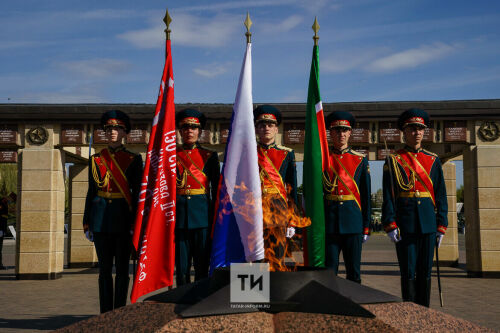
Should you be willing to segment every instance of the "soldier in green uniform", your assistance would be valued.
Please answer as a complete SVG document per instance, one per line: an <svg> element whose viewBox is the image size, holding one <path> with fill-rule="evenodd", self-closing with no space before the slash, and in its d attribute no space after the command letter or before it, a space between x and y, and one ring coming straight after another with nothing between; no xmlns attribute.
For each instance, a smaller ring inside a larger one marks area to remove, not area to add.
<svg viewBox="0 0 500 333"><path fill-rule="evenodd" d="M270 105L261 105L254 110L254 117L258 147L258 161L260 174L264 215L264 236L265 258L275 269L280 269L274 265L280 266L284 265L285 249L286 238L292 238L295 233L295 227L289 224L287 212L289 208L290 200L296 207L297 201L297 177L294 151L290 148L278 145L275 142L282 116L278 109ZM270 260L270 256L278 260L274 262Z"/></svg>
<svg viewBox="0 0 500 333"><path fill-rule="evenodd" d="M348 112L342 111L336 111L327 116L325 124L330 130L333 146L329 151L330 169L324 172L325 231L325 263L327 267L332 267L337 275L340 251L343 255L346 269L346 279L361 283L360 268L362 246L369 238L369 227L371 215L371 181L368 161L366 156L350 148L349 141L355 121L354 116Z"/></svg>
<svg viewBox="0 0 500 333"><path fill-rule="evenodd" d="M398 121L398 127L403 133L406 146L395 153L390 155L384 166L383 183L383 197L382 218L384 227L391 241L395 242L401 277L401 284L402 296L405 301L410 301L429 307L431 284L431 275L434 247L439 246L447 228L447 197L441 162L436 154L422 149L421 144L425 129L429 123L429 116L425 111L418 109L409 109L401 114Z"/></svg>
<svg viewBox="0 0 500 333"><path fill-rule="evenodd" d="M94 243L99 263L99 288L100 310L103 313L117 308L126 305L129 281L129 264L132 246L131 239L142 175L143 164L141 156L126 150L122 144L122 140L130 130L130 124L129 117L120 110L112 110L103 114L101 118L101 124L105 130L108 141L108 147L93 155L89 162L89 187L85 207L83 222L84 231L87 238ZM116 271L114 293L112 275L113 259L115 263Z"/></svg>
<svg viewBox="0 0 500 333"><path fill-rule="evenodd" d="M177 203L176 210L175 245L176 285L180 286L191 282L190 273L192 263L195 271L195 281L208 276L211 245L210 238L214 217L214 209L220 173L220 166L217 153L200 146L198 140L206 121L205 116L199 111L192 109L185 109L176 114L176 123L182 139L182 144L177 146Z"/></svg>

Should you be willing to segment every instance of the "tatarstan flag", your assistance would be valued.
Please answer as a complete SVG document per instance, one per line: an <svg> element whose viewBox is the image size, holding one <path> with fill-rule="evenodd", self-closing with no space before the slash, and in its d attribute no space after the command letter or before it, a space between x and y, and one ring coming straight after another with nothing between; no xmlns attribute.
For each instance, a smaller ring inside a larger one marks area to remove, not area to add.
<svg viewBox="0 0 500 333"><path fill-rule="evenodd" d="M319 83L319 53L318 46L314 45L309 82L306 116L303 180L305 207L305 215L311 219L311 224L306 230L306 240L304 248L304 260L306 265L320 267L325 266L325 221L323 195L323 171L328 168L329 161L328 156L328 146L326 134L323 110L320 94Z"/></svg>

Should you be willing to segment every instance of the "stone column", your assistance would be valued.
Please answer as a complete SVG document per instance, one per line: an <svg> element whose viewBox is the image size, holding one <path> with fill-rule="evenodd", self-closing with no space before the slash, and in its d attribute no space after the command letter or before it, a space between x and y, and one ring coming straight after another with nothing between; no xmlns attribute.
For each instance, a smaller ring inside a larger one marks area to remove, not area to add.
<svg viewBox="0 0 500 333"><path fill-rule="evenodd" d="M448 206L448 228L445 236L439 249L439 257L441 265L450 266L457 266L459 257L458 250L458 233L457 224L456 201L456 167L452 162L443 163L443 170L446 186Z"/></svg>
<svg viewBox="0 0 500 333"><path fill-rule="evenodd" d="M479 145L466 149L464 156L464 186L466 226L465 228L467 269L470 276L500 276L500 151L500 145Z"/></svg>
<svg viewBox="0 0 500 333"><path fill-rule="evenodd" d="M60 150L54 149L52 139L53 131L49 128L49 142L38 146L25 143L25 149L20 150L19 161L20 182L19 186L20 192L18 208L16 251L16 279L53 279L61 277L64 264L64 215L65 197L64 174L64 160Z"/></svg>
<svg viewBox="0 0 500 333"><path fill-rule="evenodd" d="M97 261L97 258L93 244L85 238L83 230L83 216L85 205L85 200L88 188L88 165L76 164L70 167L69 177L70 185L70 203L71 219L68 237L68 263L69 267L93 267Z"/></svg>

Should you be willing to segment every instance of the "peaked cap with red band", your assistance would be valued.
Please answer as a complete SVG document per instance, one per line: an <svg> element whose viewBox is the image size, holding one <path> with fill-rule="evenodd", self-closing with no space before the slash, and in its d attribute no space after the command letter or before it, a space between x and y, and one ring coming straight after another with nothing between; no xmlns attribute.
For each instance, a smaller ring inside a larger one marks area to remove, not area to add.
<svg viewBox="0 0 500 333"><path fill-rule="evenodd" d="M254 111L254 120L255 124L257 124L261 122L271 122L280 125L282 118L281 112L276 108L274 106L268 105L259 105Z"/></svg>
<svg viewBox="0 0 500 333"><path fill-rule="evenodd" d="M109 110L102 115L101 120L101 125L104 130L108 127L121 127L125 130L128 135L131 129L130 120L127 114L122 111L118 110Z"/></svg>
<svg viewBox="0 0 500 333"><path fill-rule="evenodd" d="M326 117L326 119L325 124L328 129L333 128L341 127L351 129L354 127L355 123L355 118L351 113L344 111L335 111L331 113Z"/></svg>
<svg viewBox="0 0 500 333"><path fill-rule="evenodd" d="M411 125L415 125L423 127L429 127L429 115L424 110L416 108L412 108L405 111L399 116L398 123L398 128L402 131L407 126Z"/></svg>
<svg viewBox="0 0 500 333"><path fill-rule="evenodd" d="M197 110L187 108L189 109L184 109L180 111L176 114L176 124L179 129L185 126L189 126L198 127L202 129L204 128L206 122L206 118L203 113Z"/></svg>

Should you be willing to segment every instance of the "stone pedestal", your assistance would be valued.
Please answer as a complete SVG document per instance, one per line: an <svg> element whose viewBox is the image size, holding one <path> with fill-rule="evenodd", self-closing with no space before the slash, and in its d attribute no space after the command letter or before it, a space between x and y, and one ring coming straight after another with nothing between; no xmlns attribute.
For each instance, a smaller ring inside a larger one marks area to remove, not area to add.
<svg viewBox="0 0 500 333"><path fill-rule="evenodd" d="M445 236L439 249L439 254L440 264L446 266L454 266L458 265L459 254L458 253L458 233L457 224L456 201L456 167L452 162L443 163L443 171L446 187L448 206L448 227Z"/></svg>
<svg viewBox="0 0 500 333"><path fill-rule="evenodd" d="M71 214L70 231L68 237L68 263L69 267L93 267L97 261L95 250L93 243L86 239L83 230L83 216L85 205L85 201L88 188L88 165L76 165L76 164L70 167L69 177L70 183L70 200Z"/></svg>
<svg viewBox="0 0 500 333"><path fill-rule="evenodd" d="M470 276L500 276L500 145L491 144L485 145L472 146L464 151L464 168L465 226L467 269Z"/></svg>
<svg viewBox="0 0 500 333"><path fill-rule="evenodd" d="M42 147L20 150L19 157L19 168L20 173L19 182L20 194L18 208L16 251L16 279L52 279L60 277L64 267L64 218L65 200L64 167L63 157L60 150Z"/></svg>

